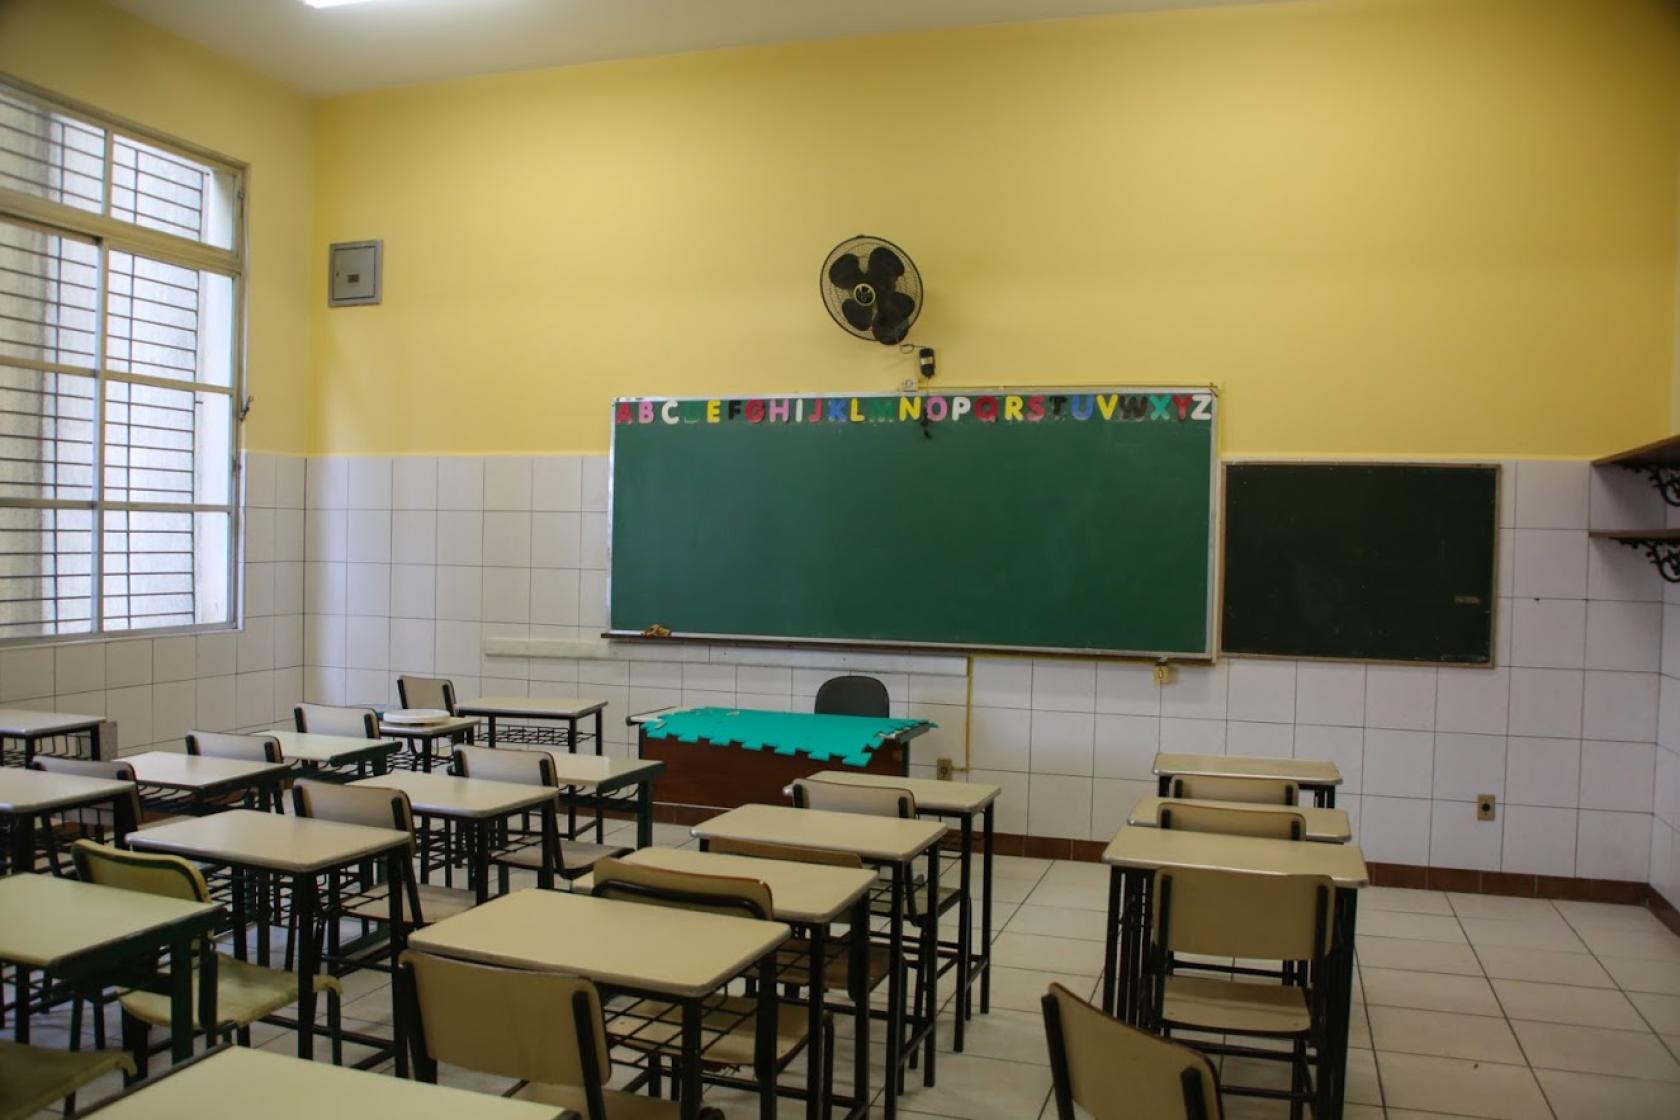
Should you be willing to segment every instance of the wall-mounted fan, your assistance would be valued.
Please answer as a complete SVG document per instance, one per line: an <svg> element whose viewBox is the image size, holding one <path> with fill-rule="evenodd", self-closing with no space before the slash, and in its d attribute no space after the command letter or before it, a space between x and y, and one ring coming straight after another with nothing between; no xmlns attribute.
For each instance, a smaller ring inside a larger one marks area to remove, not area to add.
<svg viewBox="0 0 1680 1120"><path fill-rule="evenodd" d="M916 266L899 246L880 238L862 235L846 239L829 252L819 279L825 304L836 323L856 337L889 345L902 343L921 310L922 286Z"/></svg>

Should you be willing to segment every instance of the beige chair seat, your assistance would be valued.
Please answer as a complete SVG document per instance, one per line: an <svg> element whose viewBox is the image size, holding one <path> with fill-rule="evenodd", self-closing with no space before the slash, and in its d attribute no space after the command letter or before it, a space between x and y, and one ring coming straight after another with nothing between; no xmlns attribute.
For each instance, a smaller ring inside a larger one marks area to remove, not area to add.
<svg viewBox="0 0 1680 1120"><path fill-rule="evenodd" d="M749 1067L754 1063L756 1000L748 997L726 997L720 1001L707 1003L702 1020L703 1061L708 1066ZM652 1000L639 1000L615 1011L628 1013L607 1023L610 1041L632 1050L680 1055L682 1013L679 1005ZM808 1033L808 1011L802 1006L779 1003L775 1060L779 1068L802 1050ZM708 1037L708 1031L727 1029L728 1033L714 1040Z"/></svg>
<svg viewBox="0 0 1680 1120"><path fill-rule="evenodd" d="M681 1115L680 1104L674 1101L609 1089L603 1089L603 1097L609 1116L614 1120L673 1120ZM582 1088L552 1084L531 1082L512 1095L514 1099L556 1106L583 1117L589 1116L586 1094Z"/></svg>
<svg viewBox="0 0 1680 1120"><path fill-rule="evenodd" d="M296 974L220 955L217 960L217 1013L222 1023L250 1023L292 1004L299 998ZM167 1028L172 1022L170 997L166 994L130 990L120 998L126 1012L151 1025ZM342 986L337 978L317 974L313 979L314 991L342 994ZM194 1030L202 1030L205 1026L197 1020L198 1007L199 973L196 966L193 973Z"/></svg>
<svg viewBox="0 0 1680 1120"><path fill-rule="evenodd" d="M1214 1032L1227 1031L1246 1034L1292 1036L1307 1033L1312 1023L1304 988L1276 984L1246 983L1206 977L1171 976L1165 982L1162 1019L1168 1026Z"/></svg>
<svg viewBox="0 0 1680 1120"><path fill-rule="evenodd" d="M75 1051L59 1050L0 1040L0 1120L18 1120L50 1107L112 1070L133 1074L136 1068L129 1055L121 1051Z"/></svg>
<svg viewBox="0 0 1680 1120"><path fill-rule="evenodd" d="M473 908L478 903L474 891L428 883L419 883L417 889L423 920L427 924L457 915ZM347 916L374 921L387 921L389 916L388 885L379 884L359 894L356 902L344 909ZM411 923L414 919L404 898L404 918Z"/></svg>
<svg viewBox="0 0 1680 1120"><path fill-rule="evenodd" d="M587 873L599 860L610 857L617 858L627 854L632 850L621 846L603 845L564 839L561 843L561 875L566 878L575 878ZM539 843L492 856L494 862L508 866L534 870L541 869L542 851Z"/></svg>

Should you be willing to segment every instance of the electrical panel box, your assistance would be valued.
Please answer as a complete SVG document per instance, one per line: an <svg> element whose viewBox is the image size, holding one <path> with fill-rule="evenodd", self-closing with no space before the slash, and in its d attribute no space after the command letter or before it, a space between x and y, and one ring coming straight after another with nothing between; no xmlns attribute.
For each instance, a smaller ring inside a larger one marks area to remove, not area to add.
<svg viewBox="0 0 1680 1120"><path fill-rule="evenodd" d="M382 242L378 240L332 244L329 249L329 306L367 305L381 303Z"/></svg>

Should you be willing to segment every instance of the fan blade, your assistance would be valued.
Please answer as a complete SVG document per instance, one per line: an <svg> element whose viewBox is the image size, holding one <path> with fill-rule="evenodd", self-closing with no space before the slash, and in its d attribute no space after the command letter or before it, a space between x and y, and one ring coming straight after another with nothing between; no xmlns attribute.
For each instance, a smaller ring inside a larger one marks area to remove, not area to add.
<svg viewBox="0 0 1680 1120"><path fill-rule="evenodd" d="M870 252L867 274L870 281L880 288L892 287L890 282L905 274L905 264L895 252L883 246L879 246Z"/></svg>
<svg viewBox="0 0 1680 1120"><path fill-rule="evenodd" d="M874 309L851 299L846 299L841 306L842 314L850 325L858 331L868 330L875 317Z"/></svg>
<svg viewBox="0 0 1680 1120"><path fill-rule="evenodd" d="M905 294L900 292L889 292L881 299L872 329L873 336L884 344L895 344L903 340L908 332L910 319L916 309L915 301Z"/></svg>
<svg viewBox="0 0 1680 1120"><path fill-rule="evenodd" d="M843 290L849 291L864 280L864 273L858 258L855 254L845 253L834 260L828 270L828 278L832 284Z"/></svg>

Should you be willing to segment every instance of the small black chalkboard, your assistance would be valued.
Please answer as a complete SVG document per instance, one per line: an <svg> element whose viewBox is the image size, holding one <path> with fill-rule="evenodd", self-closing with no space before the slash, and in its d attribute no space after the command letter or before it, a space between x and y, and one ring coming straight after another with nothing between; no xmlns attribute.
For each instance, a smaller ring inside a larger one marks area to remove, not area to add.
<svg viewBox="0 0 1680 1120"><path fill-rule="evenodd" d="M1493 659L1499 470L1497 466L1322 463L1232 463L1226 466L1221 647L1224 653L1403 662L1491 664Z"/></svg>

